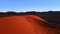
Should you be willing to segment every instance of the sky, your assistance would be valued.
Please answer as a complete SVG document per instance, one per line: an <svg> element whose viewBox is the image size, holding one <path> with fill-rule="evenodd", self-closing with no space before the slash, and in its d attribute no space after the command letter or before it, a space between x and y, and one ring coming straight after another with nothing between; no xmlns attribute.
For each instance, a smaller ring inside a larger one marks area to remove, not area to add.
<svg viewBox="0 0 60 34"><path fill-rule="evenodd" d="M50 10L55 11L59 11L60 9L60 0L0 0L0 12L13 11L19 12L30 11L49 11Z"/></svg>

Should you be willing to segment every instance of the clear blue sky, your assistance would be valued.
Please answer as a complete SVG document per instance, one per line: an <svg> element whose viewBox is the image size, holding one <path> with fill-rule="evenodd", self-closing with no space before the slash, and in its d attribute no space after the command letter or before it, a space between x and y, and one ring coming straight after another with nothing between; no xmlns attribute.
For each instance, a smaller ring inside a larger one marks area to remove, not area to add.
<svg viewBox="0 0 60 34"><path fill-rule="evenodd" d="M7 11L11 10L19 12L17 11L29 11L31 10L34 11L32 10L41 11L54 10L60 10L60 0L0 0L0 11Z"/></svg>

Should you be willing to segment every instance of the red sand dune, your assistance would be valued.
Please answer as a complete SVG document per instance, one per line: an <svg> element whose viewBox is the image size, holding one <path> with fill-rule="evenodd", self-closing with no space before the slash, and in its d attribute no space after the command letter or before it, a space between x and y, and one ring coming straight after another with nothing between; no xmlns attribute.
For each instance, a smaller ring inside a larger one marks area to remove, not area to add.
<svg viewBox="0 0 60 34"><path fill-rule="evenodd" d="M45 23L49 23L47 21L35 15L24 15L22 16L13 16L0 18L0 34L58 34L56 33L60 34L58 33L59 31L58 30L51 28L48 27L43 24Z"/></svg>

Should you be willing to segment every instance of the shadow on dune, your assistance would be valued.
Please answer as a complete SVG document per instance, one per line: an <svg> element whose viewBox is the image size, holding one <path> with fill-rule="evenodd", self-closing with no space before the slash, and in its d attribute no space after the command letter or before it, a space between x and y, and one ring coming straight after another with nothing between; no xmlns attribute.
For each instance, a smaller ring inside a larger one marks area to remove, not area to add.
<svg viewBox="0 0 60 34"><path fill-rule="evenodd" d="M42 19L42 15L40 18L40 15L38 13L34 12L21 13L20 14L18 13L13 12L10 12L6 13L0 13L0 34L60 34L60 27L48 22L48 21L43 18Z"/></svg>

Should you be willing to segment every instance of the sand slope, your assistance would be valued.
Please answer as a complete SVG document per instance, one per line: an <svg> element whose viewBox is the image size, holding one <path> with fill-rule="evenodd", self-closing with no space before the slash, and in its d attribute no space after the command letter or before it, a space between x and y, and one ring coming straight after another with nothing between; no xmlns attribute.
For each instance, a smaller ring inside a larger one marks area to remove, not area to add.
<svg viewBox="0 0 60 34"><path fill-rule="evenodd" d="M48 22L47 21L35 15L24 15L22 16L12 16L0 18L0 34L57 34L55 30L47 27L43 24Z"/></svg>

